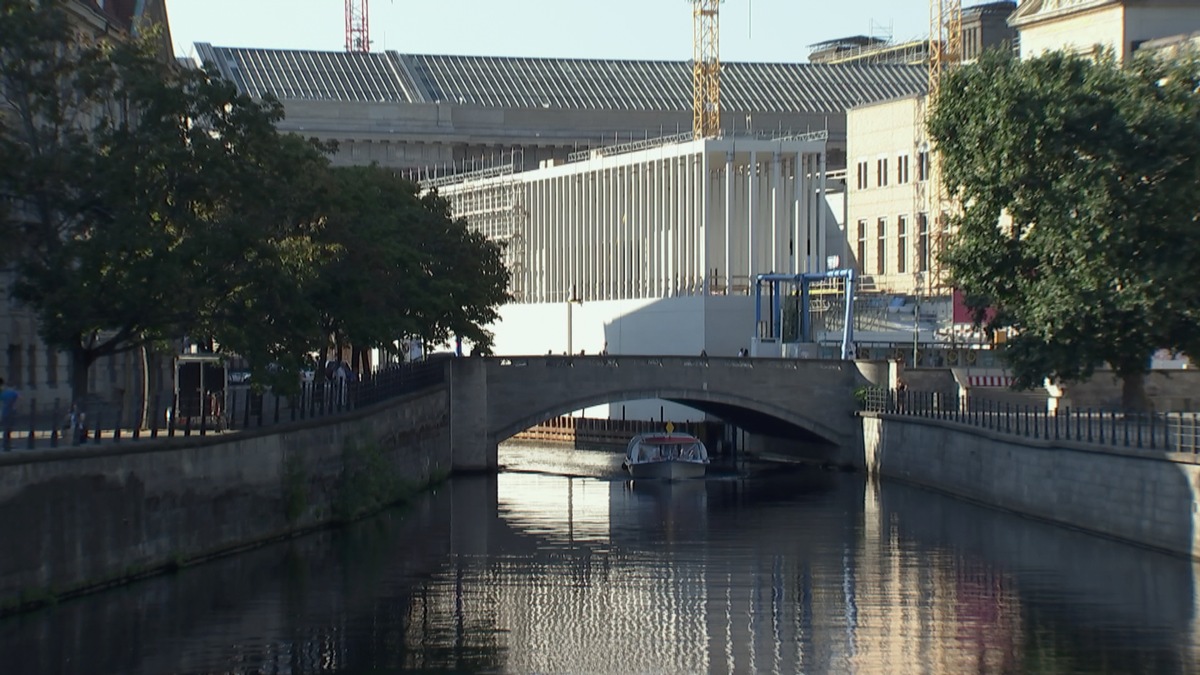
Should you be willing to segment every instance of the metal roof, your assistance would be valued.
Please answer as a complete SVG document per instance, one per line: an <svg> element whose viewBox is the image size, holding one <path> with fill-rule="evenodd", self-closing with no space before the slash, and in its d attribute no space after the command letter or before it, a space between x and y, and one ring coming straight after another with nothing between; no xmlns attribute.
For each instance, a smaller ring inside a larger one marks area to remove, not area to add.
<svg viewBox="0 0 1200 675"><path fill-rule="evenodd" d="M541 108L583 110L672 111L692 109L691 62L415 55L387 51L379 53L325 52L214 47L207 43L196 44L201 62L213 64L245 93L258 98L270 93L281 100L384 102L443 102L499 108ZM722 105L726 110L806 113L839 112L858 105L920 93L926 89L926 69L918 66L874 64L835 65L817 64L727 63L722 66Z"/></svg>

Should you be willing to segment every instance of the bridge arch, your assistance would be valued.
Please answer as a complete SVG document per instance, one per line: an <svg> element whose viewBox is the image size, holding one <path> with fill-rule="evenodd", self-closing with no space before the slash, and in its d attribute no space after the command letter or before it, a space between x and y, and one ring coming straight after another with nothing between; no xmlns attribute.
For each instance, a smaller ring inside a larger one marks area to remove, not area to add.
<svg viewBox="0 0 1200 675"><path fill-rule="evenodd" d="M496 448L501 441L544 420L579 409L623 400L664 399L708 411L740 411L802 430L831 445L853 451L861 445L853 393L856 387L870 382L863 372L879 377L877 372L851 361L650 356L539 356L454 359L450 368L451 430L458 468L492 469L497 465Z"/></svg>
<svg viewBox="0 0 1200 675"><path fill-rule="evenodd" d="M827 443L836 443L840 431L821 420L814 419L777 402L759 400L737 393L684 389L665 388L628 390L615 387L564 400L530 402L531 406L527 413L514 419L494 420L491 431L498 443L542 422L578 410L594 406L631 400L661 399L686 405L707 413L704 403L747 411L751 414L770 417L803 433L810 434ZM737 421L719 413L712 414L733 423Z"/></svg>

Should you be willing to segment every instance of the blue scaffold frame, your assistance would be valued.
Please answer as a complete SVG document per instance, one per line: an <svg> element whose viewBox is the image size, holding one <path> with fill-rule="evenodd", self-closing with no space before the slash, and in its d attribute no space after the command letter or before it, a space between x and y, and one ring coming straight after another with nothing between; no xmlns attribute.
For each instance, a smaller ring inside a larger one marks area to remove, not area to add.
<svg viewBox="0 0 1200 675"><path fill-rule="evenodd" d="M802 341L812 342L810 311L810 285L815 282L841 278L846 280L846 295L843 340L841 346L841 359L852 361L855 357L853 342L853 300L855 296L857 277L853 268L847 268L818 273L785 274L775 273L758 274L755 278L755 322L756 330L762 325L763 311L763 288L765 283L770 289L772 328L770 337L778 341L782 341L782 320L783 306L781 300L780 286L785 283L800 286L801 295L800 334Z"/></svg>

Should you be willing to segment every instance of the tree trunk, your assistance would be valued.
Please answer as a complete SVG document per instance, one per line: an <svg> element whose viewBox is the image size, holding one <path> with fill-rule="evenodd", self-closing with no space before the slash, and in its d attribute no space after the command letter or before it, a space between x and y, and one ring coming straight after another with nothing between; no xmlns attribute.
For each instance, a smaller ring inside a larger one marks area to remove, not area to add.
<svg viewBox="0 0 1200 675"><path fill-rule="evenodd" d="M71 379L72 401L82 411L87 409L89 390L88 386L90 365L94 362L95 358L91 352L80 346L74 346L71 351Z"/></svg>
<svg viewBox="0 0 1200 675"><path fill-rule="evenodd" d="M1122 411L1128 413L1136 413L1147 412L1149 408L1145 390L1145 372L1141 370L1128 373L1118 374L1122 382Z"/></svg>

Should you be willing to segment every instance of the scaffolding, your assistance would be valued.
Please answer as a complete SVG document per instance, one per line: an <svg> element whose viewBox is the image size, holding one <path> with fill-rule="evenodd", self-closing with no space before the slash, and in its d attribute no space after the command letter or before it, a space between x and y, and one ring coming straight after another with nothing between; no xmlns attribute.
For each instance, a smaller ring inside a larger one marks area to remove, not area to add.
<svg viewBox="0 0 1200 675"><path fill-rule="evenodd" d="M524 230L528 221L528 210L524 204L521 182L516 178L518 158L514 157L509 163L478 170L422 180L419 185L425 190L454 186L452 204L454 217L465 219L472 228L503 247L505 263L510 275L509 291L515 302L524 302L526 293L525 245L526 239Z"/></svg>

